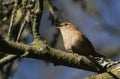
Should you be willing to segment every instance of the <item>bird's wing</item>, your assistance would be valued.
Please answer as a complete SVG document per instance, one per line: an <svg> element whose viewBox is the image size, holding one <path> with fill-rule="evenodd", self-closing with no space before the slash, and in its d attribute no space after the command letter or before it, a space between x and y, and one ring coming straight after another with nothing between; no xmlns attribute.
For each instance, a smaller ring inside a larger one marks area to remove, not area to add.
<svg viewBox="0 0 120 79"><path fill-rule="evenodd" d="M82 38L80 40L76 40L72 46L73 53L74 52L75 52L82 55L90 54L90 53L94 52L94 47L93 46L86 36L82 35L78 38Z"/></svg>
<svg viewBox="0 0 120 79"><path fill-rule="evenodd" d="M82 36L84 40L84 45L82 45L88 48L85 48L92 52L95 50L92 44L89 40L85 35L82 35Z"/></svg>

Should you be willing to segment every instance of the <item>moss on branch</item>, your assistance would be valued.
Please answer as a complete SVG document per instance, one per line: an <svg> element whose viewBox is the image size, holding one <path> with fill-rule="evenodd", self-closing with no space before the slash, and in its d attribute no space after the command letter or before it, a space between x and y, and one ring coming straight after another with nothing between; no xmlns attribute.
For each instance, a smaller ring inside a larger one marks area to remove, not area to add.
<svg viewBox="0 0 120 79"><path fill-rule="evenodd" d="M113 69L112 69L108 72L103 73L90 76L84 79L120 79L120 71L119 71L115 68L120 66L119 64L118 66L117 66Z"/></svg>
<svg viewBox="0 0 120 79"><path fill-rule="evenodd" d="M20 56L24 55L24 57L32 58L36 59L40 59L45 60L51 62L55 65L59 65L68 66L70 67L82 69L90 71L97 72L99 71L99 68L98 68L93 64L92 63L90 60L83 56L79 56L77 57L71 53L66 53L60 50L52 48L46 44L45 45L44 41L37 40L32 43L34 44L27 45L19 43L17 43L9 41L5 41L5 40L0 38L0 52L11 54L12 54L16 55L20 57ZM27 51L27 55L26 53Z"/></svg>

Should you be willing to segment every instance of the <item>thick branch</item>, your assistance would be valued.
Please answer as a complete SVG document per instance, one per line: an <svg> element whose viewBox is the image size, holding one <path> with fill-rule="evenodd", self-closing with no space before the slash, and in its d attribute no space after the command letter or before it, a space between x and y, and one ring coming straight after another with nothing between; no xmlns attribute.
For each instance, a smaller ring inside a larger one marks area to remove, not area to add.
<svg viewBox="0 0 120 79"><path fill-rule="evenodd" d="M113 68L115 69L113 69L108 72L103 73L99 74L97 74L90 76L84 79L120 79L120 68L119 69L116 67L120 67L120 65L119 63L118 65L115 65L117 66Z"/></svg>
<svg viewBox="0 0 120 79"><path fill-rule="evenodd" d="M0 52L12 54L14 54L18 56L21 56L22 55L26 57L38 59L42 59L53 63L56 65L60 65L72 67L86 70L97 72L99 71L97 67L96 66L92 64L92 62L87 59L87 58L83 56L79 56L77 57L70 53L66 53L62 51L52 48L48 46L42 41L40 41L36 40L35 43L31 44L33 45L28 45L12 42L7 42L1 38L0 39ZM35 44L36 43L38 44ZM37 46L38 45L40 46Z"/></svg>

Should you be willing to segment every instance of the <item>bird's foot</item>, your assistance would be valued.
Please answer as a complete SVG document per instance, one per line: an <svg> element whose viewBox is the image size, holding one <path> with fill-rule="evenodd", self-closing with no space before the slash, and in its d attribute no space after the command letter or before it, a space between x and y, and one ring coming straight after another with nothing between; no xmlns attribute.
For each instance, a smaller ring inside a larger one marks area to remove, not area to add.
<svg viewBox="0 0 120 79"><path fill-rule="evenodd" d="M72 54L77 57L79 56L79 54L75 53Z"/></svg>

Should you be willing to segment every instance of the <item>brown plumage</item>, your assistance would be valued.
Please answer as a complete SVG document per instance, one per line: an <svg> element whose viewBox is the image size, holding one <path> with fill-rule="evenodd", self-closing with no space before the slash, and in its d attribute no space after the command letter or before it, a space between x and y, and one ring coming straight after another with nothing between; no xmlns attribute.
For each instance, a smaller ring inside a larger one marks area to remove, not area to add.
<svg viewBox="0 0 120 79"><path fill-rule="evenodd" d="M76 53L80 55L90 56L95 57L104 57L104 56L100 54L95 52L95 50L93 46L86 36L81 32L79 30L76 26L76 25L73 24L68 22L64 22L62 23L58 25L57 24L57 28L59 28L61 32L63 39L65 49L70 52Z"/></svg>

